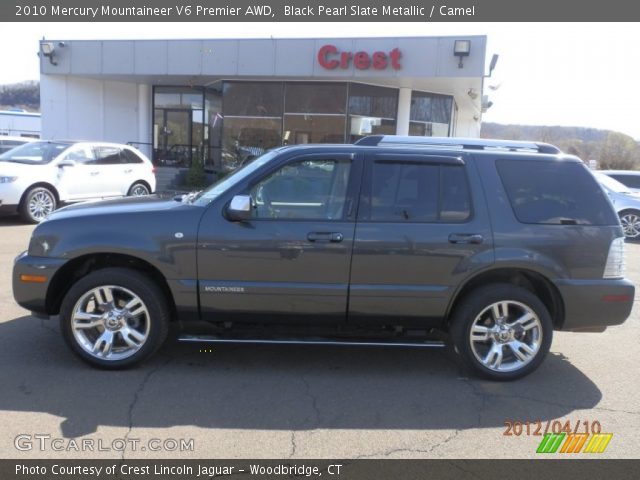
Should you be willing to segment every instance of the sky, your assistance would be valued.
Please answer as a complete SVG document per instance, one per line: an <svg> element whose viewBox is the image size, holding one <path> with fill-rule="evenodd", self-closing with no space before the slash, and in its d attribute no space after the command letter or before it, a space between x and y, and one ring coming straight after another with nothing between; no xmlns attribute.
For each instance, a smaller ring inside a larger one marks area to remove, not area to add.
<svg viewBox="0 0 640 480"><path fill-rule="evenodd" d="M500 56L496 69L484 85L493 105L483 117L483 121L532 125L555 125L588 127L620 131L640 140L640 122L635 115L640 112L640 58L636 50L640 40L640 25L634 23L233 23L0 23L0 84L39 79L37 51L39 39L43 37L54 39L230 38L347 37L458 35L487 35L487 64L495 52ZM487 86L498 86L496 91Z"/></svg>

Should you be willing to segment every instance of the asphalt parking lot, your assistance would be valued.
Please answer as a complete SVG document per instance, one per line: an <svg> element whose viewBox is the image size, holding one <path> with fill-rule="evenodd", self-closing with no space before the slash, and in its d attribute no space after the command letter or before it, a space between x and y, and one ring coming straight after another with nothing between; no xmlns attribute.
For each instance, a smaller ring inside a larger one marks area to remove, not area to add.
<svg viewBox="0 0 640 480"><path fill-rule="evenodd" d="M640 312L637 301L632 316L625 324L600 334L556 333L549 357L535 374L515 383L493 383L468 377L446 350L361 349L348 347L214 346L169 343L149 362L134 370L115 372L96 371L77 360L64 345L56 322L35 319L14 303L11 288L12 259L26 247L32 228L5 216L0 222L0 457L9 458L217 458L533 458L541 436L527 435L527 420L531 434L540 426L581 422L599 422L603 431L614 435L602 458L637 458L640 445L640 383L638 377L640 354ZM640 244L627 244L627 269L629 278L640 284ZM523 422L522 435L505 436L505 421Z"/></svg>

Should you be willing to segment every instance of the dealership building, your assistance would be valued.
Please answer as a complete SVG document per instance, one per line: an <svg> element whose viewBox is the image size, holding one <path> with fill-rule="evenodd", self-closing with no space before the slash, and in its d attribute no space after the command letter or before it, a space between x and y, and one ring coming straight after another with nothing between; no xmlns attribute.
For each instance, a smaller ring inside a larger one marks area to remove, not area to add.
<svg viewBox="0 0 640 480"><path fill-rule="evenodd" d="M185 168L195 160L203 160L208 170L228 169L277 145L311 143L349 143L369 134L384 134L479 137L483 103L486 36L440 37L273 39L138 40L122 41L41 40L40 45L42 137L46 139L83 139L130 143L140 148L159 166Z"/></svg>

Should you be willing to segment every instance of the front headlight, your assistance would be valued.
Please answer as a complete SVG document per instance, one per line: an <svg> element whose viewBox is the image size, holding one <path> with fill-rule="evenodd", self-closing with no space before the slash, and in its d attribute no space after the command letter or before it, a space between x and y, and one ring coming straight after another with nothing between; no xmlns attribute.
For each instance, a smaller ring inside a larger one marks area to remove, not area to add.
<svg viewBox="0 0 640 480"><path fill-rule="evenodd" d="M15 181L19 177L12 176L14 177L4 176L0 176L0 184L11 183Z"/></svg>

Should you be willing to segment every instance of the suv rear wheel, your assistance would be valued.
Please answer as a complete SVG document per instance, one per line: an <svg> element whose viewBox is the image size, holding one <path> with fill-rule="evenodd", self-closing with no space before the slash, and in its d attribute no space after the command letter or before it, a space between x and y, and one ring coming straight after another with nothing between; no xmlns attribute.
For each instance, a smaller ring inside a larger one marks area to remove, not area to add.
<svg viewBox="0 0 640 480"><path fill-rule="evenodd" d="M550 315L542 301L529 291L523 288L508 284L493 284L476 290L464 298L454 311L451 323L451 336L457 352L467 366L480 375L495 380L513 380L523 377L536 369L547 355L552 341L553 327Z"/></svg>
<svg viewBox="0 0 640 480"><path fill-rule="evenodd" d="M154 353L162 344L167 336L169 319L166 302L160 289L147 277L136 271L123 268L107 268L93 272L82 278L69 290L63 301L60 314L61 330L66 341L73 351L83 360L97 367L109 369L125 368L144 360Z"/></svg>

